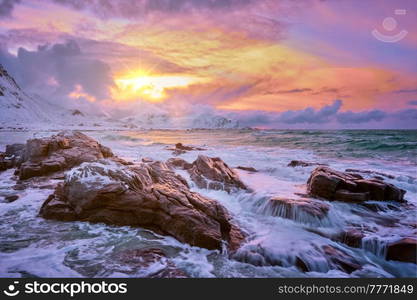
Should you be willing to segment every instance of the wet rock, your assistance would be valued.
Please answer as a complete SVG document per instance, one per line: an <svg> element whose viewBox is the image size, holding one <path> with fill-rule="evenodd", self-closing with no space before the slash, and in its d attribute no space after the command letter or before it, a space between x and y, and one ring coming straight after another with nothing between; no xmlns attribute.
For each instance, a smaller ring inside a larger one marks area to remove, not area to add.
<svg viewBox="0 0 417 300"><path fill-rule="evenodd" d="M0 153L0 171L4 171L12 167L12 165L10 161L11 160L6 159L6 157L5 153Z"/></svg>
<svg viewBox="0 0 417 300"><path fill-rule="evenodd" d="M387 260L392 260L412 263L417 264L417 239L413 238L404 238L400 240L392 243L387 246Z"/></svg>
<svg viewBox="0 0 417 300"><path fill-rule="evenodd" d="M343 232L341 242L351 247L358 248L361 246L362 240L365 236L365 234L360 230L353 228L348 228Z"/></svg>
<svg viewBox="0 0 417 300"><path fill-rule="evenodd" d="M182 143L177 143L174 148L168 148L168 150L172 150L173 151L173 155L177 156L179 155L184 154L189 151L204 151L207 149L196 147L183 145Z"/></svg>
<svg viewBox="0 0 417 300"><path fill-rule="evenodd" d="M0 155L0 171L4 171L8 169L16 167L16 166L21 159L22 156L24 152L24 144L13 144L11 145L7 145L6 148L5 152L1 152Z"/></svg>
<svg viewBox="0 0 417 300"><path fill-rule="evenodd" d="M14 190L24 190L26 189L26 185L21 183L18 183L16 184L12 187Z"/></svg>
<svg viewBox="0 0 417 300"><path fill-rule="evenodd" d="M295 263L295 265L300 271L304 272L308 272L309 270L308 266L301 258L297 257Z"/></svg>
<svg viewBox="0 0 417 300"><path fill-rule="evenodd" d="M175 146L175 149L179 150L188 151L203 151L207 149L200 148L198 147L186 146L181 143L177 143Z"/></svg>
<svg viewBox="0 0 417 300"><path fill-rule="evenodd" d="M342 190L337 190L334 195L334 198L338 200L338 201L351 202L363 202L368 200L370 195L367 193L349 192L351 191L340 189Z"/></svg>
<svg viewBox="0 0 417 300"><path fill-rule="evenodd" d="M126 250L113 255L112 259L116 262L123 265L127 265L133 269L131 273L139 273L139 277L154 278L188 278L187 274L183 271L177 268L173 262L167 258L165 254L162 250L155 248L150 248L146 249L140 249ZM151 267L156 266L155 269ZM140 276L142 272L143 276Z"/></svg>
<svg viewBox="0 0 417 300"><path fill-rule="evenodd" d="M300 160L293 160L286 166L291 167L301 167L318 166L328 166L325 164L323 164L315 162L308 162Z"/></svg>
<svg viewBox="0 0 417 300"><path fill-rule="evenodd" d="M235 168L238 169L253 173L259 172L258 171L258 170L252 167L249 167L239 166Z"/></svg>
<svg viewBox="0 0 417 300"><path fill-rule="evenodd" d="M332 246L328 245L323 245L322 248L330 265L337 269L339 269L349 274L362 268L359 262L349 255L343 251Z"/></svg>
<svg viewBox="0 0 417 300"><path fill-rule="evenodd" d="M311 199L305 198L293 199L277 197L274 197L269 200L264 208L264 212L269 212L270 215L277 216L302 222L307 221L312 218L322 219L327 216L329 209L329 205L323 202Z"/></svg>
<svg viewBox="0 0 417 300"><path fill-rule="evenodd" d="M50 137L35 139L31 139L27 141L20 161L18 165L18 174L20 179L24 180L35 177L49 175L56 172L67 170L84 162L96 161L105 158L111 158L122 163L122 160L114 156L112 152L109 148L102 145L93 139L79 132L63 132Z"/></svg>
<svg viewBox="0 0 417 300"><path fill-rule="evenodd" d="M228 192L239 189L248 190L248 188L240 179L237 173L230 168L224 161L219 158L211 158L203 155L199 155L197 159L193 162L192 167L188 171L192 180L194 181L199 188L202 188L218 190L224 190Z"/></svg>
<svg viewBox="0 0 417 300"><path fill-rule="evenodd" d="M140 160L144 163L150 163L155 161L153 159L148 157L145 157Z"/></svg>
<svg viewBox="0 0 417 300"><path fill-rule="evenodd" d="M101 160L97 162L85 163L67 172L64 182L58 185L54 193L46 200L41 209L40 214L43 218L67 221L79 221L100 222L113 225L143 227L164 235L170 235L182 242L209 249L221 249L224 242L229 243L229 249L237 249L244 238L244 233L231 222L231 218L225 208L216 201L190 191L185 179L173 172L165 163L157 162L132 166L126 166L110 160Z"/></svg>
<svg viewBox="0 0 417 300"><path fill-rule="evenodd" d="M182 159L178 158L172 158L167 161L167 165L173 168L187 170L190 175L191 180L200 188L209 189L230 191L239 189L246 190L250 189L240 180L239 175L222 160L219 158L211 158L200 154L197 159L193 163L189 163Z"/></svg>
<svg viewBox="0 0 417 300"><path fill-rule="evenodd" d="M10 196L6 196L5 199L6 201L10 203L15 201L18 200L19 196L17 195L8 195Z"/></svg>
<svg viewBox="0 0 417 300"><path fill-rule="evenodd" d="M307 183L308 187L308 192L313 196L320 197L329 200L336 200L350 202L361 202L369 200L386 201L398 201L402 203L405 191L391 184L375 179L363 179L348 173L339 172L326 167L317 167L312 173Z"/></svg>
<svg viewBox="0 0 417 300"><path fill-rule="evenodd" d="M25 146L24 144L13 144L9 145L6 145L5 155L11 157L9 156L20 157L24 154Z"/></svg>
<svg viewBox="0 0 417 300"><path fill-rule="evenodd" d="M174 169L177 168L185 170L192 168L193 164L189 163L186 161L180 158L171 158L166 161L167 165Z"/></svg>

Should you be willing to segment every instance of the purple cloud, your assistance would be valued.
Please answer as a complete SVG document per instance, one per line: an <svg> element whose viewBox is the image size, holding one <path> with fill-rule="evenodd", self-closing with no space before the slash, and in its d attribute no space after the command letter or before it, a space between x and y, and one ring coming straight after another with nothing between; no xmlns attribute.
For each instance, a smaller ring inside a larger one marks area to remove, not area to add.
<svg viewBox="0 0 417 300"><path fill-rule="evenodd" d="M335 100L331 105L327 105L319 109L309 108L298 110L292 110L279 113L260 111L233 112L228 114L228 118L237 119L242 126L256 127L279 128L308 128L331 129L356 128L356 129L369 128L379 128L383 129L388 128L409 129L413 129L417 128L417 109L400 110L393 112L388 112L381 110L376 110L353 112L354 111L339 112L343 105L342 100Z"/></svg>
<svg viewBox="0 0 417 300"><path fill-rule="evenodd" d="M52 45L44 45L38 46L36 50L30 51L23 48L19 48L16 56L9 54L7 51L0 49L0 62L4 65L17 80L23 88L33 92L39 92L45 96L45 90L47 90L55 96L66 96L69 92L73 91L76 85L80 85L86 93L92 95L98 99L103 99L108 97L108 90L114 83L111 75L110 68L107 64L99 60L85 56L81 50L77 42L73 40L69 40L64 43L59 43ZM51 86L50 82L52 80L57 83Z"/></svg>
<svg viewBox="0 0 417 300"><path fill-rule="evenodd" d="M15 5L21 2L21 0L0 0L0 18L3 17L10 17L14 8Z"/></svg>
<svg viewBox="0 0 417 300"><path fill-rule="evenodd" d="M345 124L354 123L365 123L373 121L380 121L387 117L387 113L384 112L380 110L370 110L372 111L356 112L349 111L347 112L339 113L337 116L337 120L341 123Z"/></svg>
<svg viewBox="0 0 417 300"><path fill-rule="evenodd" d="M296 111L292 110L281 113L276 120L277 121L290 124L305 123L325 123L329 121L331 117L335 115L339 110L342 106L342 100L334 100L333 104L325 106L319 110L316 110L310 107L303 110Z"/></svg>

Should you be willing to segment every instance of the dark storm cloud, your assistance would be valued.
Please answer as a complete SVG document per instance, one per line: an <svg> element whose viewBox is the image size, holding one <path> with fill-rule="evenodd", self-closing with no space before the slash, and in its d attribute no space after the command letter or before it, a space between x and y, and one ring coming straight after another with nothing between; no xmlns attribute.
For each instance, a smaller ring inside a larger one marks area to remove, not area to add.
<svg viewBox="0 0 417 300"><path fill-rule="evenodd" d="M311 107L300 110L291 110L279 113L260 111L244 112L232 117L238 118L240 122L246 126L260 126L281 127L282 124L322 124L330 122L337 114L343 104L341 100L335 100L332 104L324 106L320 109L315 109Z"/></svg>
<svg viewBox="0 0 417 300"><path fill-rule="evenodd" d="M0 18L3 17L10 17L14 8L15 5L21 2L21 0L0 0Z"/></svg>
<svg viewBox="0 0 417 300"><path fill-rule="evenodd" d="M244 126L256 127L279 128L304 128L308 127L315 128L417 128L417 109L409 109L390 112L386 112L381 110L361 111L355 112L351 111L343 112L339 112L343 105L342 100L335 100L331 105L327 105L319 109L309 108L298 110L285 111L280 113L276 113L264 111L251 111L239 113L230 113L229 117L239 120L240 124Z"/></svg>
<svg viewBox="0 0 417 300"><path fill-rule="evenodd" d="M333 104L325 106L319 110L316 110L310 107L305 109L296 111L292 110L281 113L277 120L277 121L290 124L305 123L325 123L330 121L330 118L336 114L342 106L342 100L334 100Z"/></svg>
<svg viewBox="0 0 417 300"><path fill-rule="evenodd" d="M109 66L101 61L84 56L77 42L70 40L64 43L59 43L52 45L44 45L40 46L34 51L30 51L23 48L19 48L16 56L10 54L6 51L0 49L0 63L4 64L18 81L23 88L30 90L53 88L56 95L65 95L74 90L77 85L81 86L85 92L99 99L106 98L109 88L113 83ZM51 85L51 81L55 81L55 85Z"/></svg>
<svg viewBox="0 0 417 300"><path fill-rule="evenodd" d="M138 16L150 12L160 11L161 12L181 12L199 9L210 9L214 10L225 9L232 9L236 7L240 7L255 2L254 0L145 0L141 1L133 0L118 1L108 0L52 0L56 3L67 6L78 10L89 9L101 16L106 17L117 15L127 17Z"/></svg>
<svg viewBox="0 0 417 300"><path fill-rule="evenodd" d="M387 117L387 113L380 110L371 110L373 111L355 112L350 111L341 113L340 112L337 116L337 120L341 123L345 124L360 123L365 123L373 121L380 121L386 118Z"/></svg>
<svg viewBox="0 0 417 300"><path fill-rule="evenodd" d="M405 109L407 110L402 110L395 113L394 112L394 117L399 120L405 120L413 121L415 126L417 127L417 109Z"/></svg>

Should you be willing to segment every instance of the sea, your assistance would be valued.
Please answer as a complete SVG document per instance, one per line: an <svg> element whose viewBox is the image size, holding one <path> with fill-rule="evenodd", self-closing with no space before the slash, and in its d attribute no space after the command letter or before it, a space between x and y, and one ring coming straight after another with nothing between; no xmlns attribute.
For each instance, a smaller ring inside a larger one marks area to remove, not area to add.
<svg viewBox="0 0 417 300"><path fill-rule="evenodd" d="M177 143L202 147L206 151L191 151L178 156L192 163L200 154L221 158L231 167L254 167L259 172L237 171L242 180L252 189L253 193L217 191L197 188L187 177L192 190L218 201L229 210L235 223L248 234L247 240L234 256L224 250L212 251L184 244L171 237L162 236L142 228L120 227L80 222L63 222L46 220L38 216L40 206L53 191L48 185L19 191L19 200L9 203L3 200L15 183L12 169L0 173L0 277L150 277L172 263L190 277L250 277L417 277L417 264L386 260L387 244L405 237L417 238L417 130L270 130L237 129L233 130L151 130L129 131L94 130L83 132L112 149L117 156L139 163L143 158L164 161L174 156L168 148ZM271 197L297 198L297 194L306 193L306 181L315 167L288 167L292 159L324 164L341 171L348 169L368 170L391 175L384 180L405 190L407 204L372 202L366 205L337 202L326 202L330 207L327 217L320 219L295 210L290 218L281 210L268 209L267 202ZM166 253L167 259L143 268L132 265L124 265L114 261L114 255L124 250L157 248ZM23 143L30 138L47 136L57 133L50 130L40 131L0 131L0 152L10 143ZM348 271L332 264L324 250L325 246L331 246L353 259L361 268ZM351 247L333 238L351 226L362 229L366 236L358 247ZM301 270L298 265L300 258L308 270Z"/></svg>

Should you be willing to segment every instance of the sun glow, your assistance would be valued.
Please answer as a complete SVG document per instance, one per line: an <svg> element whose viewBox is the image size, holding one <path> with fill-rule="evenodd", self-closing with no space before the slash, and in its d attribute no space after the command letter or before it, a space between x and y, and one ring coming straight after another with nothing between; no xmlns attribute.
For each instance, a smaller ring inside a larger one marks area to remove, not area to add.
<svg viewBox="0 0 417 300"><path fill-rule="evenodd" d="M115 79L116 88L112 90L113 98L117 100L128 101L136 100L141 98L151 102L160 102L164 100L168 97L167 92L169 90L186 88L194 84L203 82L204 80L197 77L185 75L151 75L141 71L137 71L127 76L122 76Z"/></svg>

